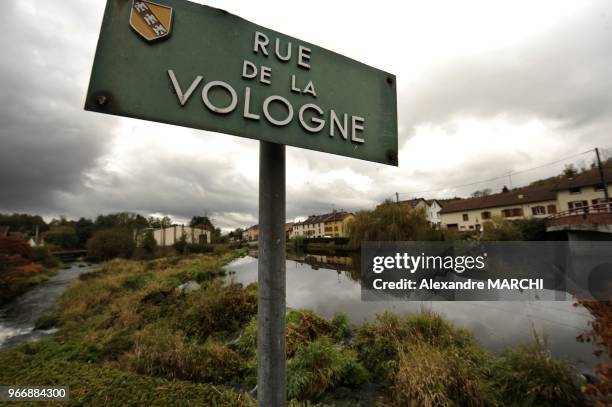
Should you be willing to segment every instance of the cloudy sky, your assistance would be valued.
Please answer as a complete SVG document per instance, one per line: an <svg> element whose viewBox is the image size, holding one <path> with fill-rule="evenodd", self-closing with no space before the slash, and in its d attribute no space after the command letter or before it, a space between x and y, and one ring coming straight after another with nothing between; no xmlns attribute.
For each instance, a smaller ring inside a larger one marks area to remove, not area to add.
<svg viewBox="0 0 612 407"><path fill-rule="evenodd" d="M516 186L560 171L565 163L589 164L593 154L584 154L535 170L526 170L582 153L594 147L612 147L612 5L607 1L409 1L343 2L231 1L210 0L205 2L267 27L335 51L398 75L399 168L292 148L287 149L287 213L288 219L335 209L356 210L369 207L399 191L401 198L463 196L481 187L497 189L509 184ZM48 218L61 215L71 218L120 211L171 215L178 223L207 210L224 230L257 223L258 143L248 139L85 112L83 106L105 1L99 0L3 1L4 27L0 45L0 212L36 212ZM501 176L516 171L509 177L464 187L456 187Z"/></svg>

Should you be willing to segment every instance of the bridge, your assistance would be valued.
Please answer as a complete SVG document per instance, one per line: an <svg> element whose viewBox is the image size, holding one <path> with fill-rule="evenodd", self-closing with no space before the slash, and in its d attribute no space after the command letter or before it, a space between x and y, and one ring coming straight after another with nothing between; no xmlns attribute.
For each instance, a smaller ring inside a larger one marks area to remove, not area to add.
<svg viewBox="0 0 612 407"><path fill-rule="evenodd" d="M546 232L567 232L569 240L612 240L612 202L608 202L569 210L557 213L545 219Z"/></svg>
<svg viewBox="0 0 612 407"><path fill-rule="evenodd" d="M52 255L59 258L64 262L69 261L75 261L81 257L87 256L88 252L86 249L65 249L51 252Z"/></svg>

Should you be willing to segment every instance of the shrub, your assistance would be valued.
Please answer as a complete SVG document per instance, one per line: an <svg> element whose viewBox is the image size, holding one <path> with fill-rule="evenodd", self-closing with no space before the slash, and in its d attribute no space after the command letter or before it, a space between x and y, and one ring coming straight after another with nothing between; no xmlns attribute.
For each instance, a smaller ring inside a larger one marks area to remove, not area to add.
<svg viewBox="0 0 612 407"><path fill-rule="evenodd" d="M550 236L546 232L546 227L544 219L532 218L527 219L518 219L512 222L517 227L521 234L521 240L530 241L536 241L551 240Z"/></svg>
<svg viewBox="0 0 612 407"><path fill-rule="evenodd" d="M257 313L257 291L255 285L250 285L245 288L240 284L232 284L226 285L221 281L212 281L205 290L198 290L186 295L187 307L177 319L178 328L183 330L191 337L195 337L204 340L213 333L218 335L236 332Z"/></svg>
<svg viewBox="0 0 612 407"><path fill-rule="evenodd" d="M521 345L505 351L495 363L492 370L492 382L501 394L501 399L511 405L566 406L581 406L587 404L576 382L578 375L574 368L565 361L553 359L547 350L544 341L536 337L535 343L530 345Z"/></svg>
<svg viewBox="0 0 612 407"><path fill-rule="evenodd" d="M124 229L107 229L96 232L88 242L87 245L89 255L92 259L105 261L114 258L119 257L130 258L133 252L135 247L131 231Z"/></svg>
<svg viewBox="0 0 612 407"><path fill-rule="evenodd" d="M194 243L188 243L184 234L176 243L175 241L174 247L177 253L185 255L192 254L199 254L210 253L215 250L214 246L206 244Z"/></svg>
<svg viewBox="0 0 612 407"><path fill-rule="evenodd" d="M43 246L32 247L32 260L46 267L53 268L58 267L61 263L60 259L52 255L50 251L47 247Z"/></svg>
<svg viewBox="0 0 612 407"><path fill-rule="evenodd" d="M298 349L294 357L288 361L288 375L287 380L288 398L307 399L315 399L325 392L341 384L353 386L357 386L368 380L368 373L361 363L357 359L357 355L353 350L343 349L335 344L325 335Z"/></svg>
<svg viewBox="0 0 612 407"><path fill-rule="evenodd" d="M323 335L333 335L335 332L335 327L330 323L313 312L309 310L290 310L286 316L286 346L287 356L293 355L299 348Z"/></svg>
<svg viewBox="0 0 612 407"><path fill-rule="evenodd" d="M0 237L0 255L13 256L17 255L24 259L32 259L32 249L29 244L25 240L14 237Z"/></svg>
<svg viewBox="0 0 612 407"><path fill-rule="evenodd" d="M377 316L375 323L365 324L358 329L355 340L355 345L365 366L383 381L396 369L401 350L413 343L422 342L441 348L452 348L458 350L473 363L485 367L488 355L477 347L474 338L467 331L456 328L437 314L429 312L423 312L401 317L388 311Z"/></svg>
<svg viewBox="0 0 612 407"><path fill-rule="evenodd" d="M331 321L331 325L332 324L336 330L334 337L339 340L344 340L348 339L351 335L351 329L348 315L341 313L336 313Z"/></svg>
<svg viewBox="0 0 612 407"><path fill-rule="evenodd" d="M493 216L492 219L483 223L483 231L481 240L492 241L514 241L522 239L521 230L513 223L504 218L497 216Z"/></svg>

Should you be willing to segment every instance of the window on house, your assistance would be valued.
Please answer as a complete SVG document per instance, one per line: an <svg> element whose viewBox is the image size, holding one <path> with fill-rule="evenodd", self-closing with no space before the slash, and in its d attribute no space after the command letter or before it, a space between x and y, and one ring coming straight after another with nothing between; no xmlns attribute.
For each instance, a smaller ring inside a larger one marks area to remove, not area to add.
<svg viewBox="0 0 612 407"><path fill-rule="evenodd" d="M469 219L469 218L468 214L463 214L462 217L463 221L468 221Z"/></svg>
<svg viewBox="0 0 612 407"><path fill-rule="evenodd" d="M547 212L550 214L555 214L557 211L556 205L552 204L551 204L547 206Z"/></svg>
<svg viewBox="0 0 612 407"><path fill-rule="evenodd" d="M522 217L523 215L523 209L521 208L513 208L511 209L506 209L502 210L502 215L505 217Z"/></svg>
<svg viewBox="0 0 612 407"><path fill-rule="evenodd" d="M479 231L481 231L481 225L479 224L474 225L476 226L476 230Z"/></svg>
<svg viewBox="0 0 612 407"><path fill-rule="evenodd" d="M588 207L588 201L570 201L572 202L568 202L568 209L572 211L577 211L581 209L581 208Z"/></svg>
<svg viewBox="0 0 612 407"><path fill-rule="evenodd" d="M581 189L580 187L576 187L574 188L570 188L569 190L570 194L579 194L581 193Z"/></svg>
<svg viewBox="0 0 612 407"><path fill-rule="evenodd" d="M491 212L489 211L485 211L481 213L481 218L484 220L490 219L491 217Z"/></svg>
<svg viewBox="0 0 612 407"><path fill-rule="evenodd" d="M470 230L473 230L474 228L473 224L472 226L471 224L469 227Z"/></svg>
<svg viewBox="0 0 612 407"><path fill-rule="evenodd" d="M452 230L457 230L458 228L458 224L448 224L446 225L447 229Z"/></svg>
<svg viewBox="0 0 612 407"><path fill-rule="evenodd" d="M610 205L611 210L612 208L612 201L611 199L609 204L606 203L606 199L604 198L597 198L599 199L594 199L592 200L592 204L596 210L602 211L603 210L607 210L608 205Z"/></svg>
<svg viewBox="0 0 612 407"><path fill-rule="evenodd" d="M597 192L603 191L604 189L602 184L599 184L595 186L594 189Z"/></svg>
<svg viewBox="0 0 612 407"><path fill-rule="evenodd" d="M531 208L532 210L532 214L535 215L543 215L547 212L546 211L544 206L536 206Z"/></svg>

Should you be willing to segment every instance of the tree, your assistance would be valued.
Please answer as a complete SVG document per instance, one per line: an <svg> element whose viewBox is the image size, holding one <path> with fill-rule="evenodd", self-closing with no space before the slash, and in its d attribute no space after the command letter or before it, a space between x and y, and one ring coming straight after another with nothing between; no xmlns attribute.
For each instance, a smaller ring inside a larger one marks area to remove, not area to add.
<svg viewBox="0 0 612 407"><path fill-rule="evenodd" d="M473 197L481 197L490 195L492 191L491 190L490 188L485 188L483 189L474 191L471 195Z"/></svg>
<svg viewBox="0 0 612 407"><path fill-rule="evenodd" d="M163 228L167 228L171 226L172 226L172 220L170 217L166 216L160 217L162 218L150 216L147 221L148 221L148 227L158 229Z"/></svg>
<svg viewBox="0 0 612 407"><path fill-rule="evenodd" d="M483 223L483 232L481 240L490 241L511 241L522 240L521 230L514 224L506 219L498 216L493 216L490 220Z"/></svg>
<svg viewBox="0 0 612 407"><path fill-rule="evenodd" d="M408 209L403 205L387 200L372 211L367 210L358 212L352 220L348 223L349 241L350 246L354 248L360 247L362 241L391 241L414 240L442 240L442 234L438 231L434 230L426 219L424 212L420 210Z"/></svg>
<svg viewBox="0 0 612 407"><path fill-rule="evenodd" d="M45 233L44 238L45 243L49 244L65 249L73 249L79 247L79 241L78 237L74 228L70 226L53 226L49 231Z"/></svg>
<svg viewBox="0 0 612 407"><path fill-rule="evenodd" d="M94 259L103 261L118 257L128 258L131 257L135 247L132 232L124 228L116 228L112 229L106 229L95 232L91 239L88 241L87 246L89 252L89 256Z"/></svg>
<svg viewBox="0 0 612 407"><path fill-rule="evenodd" d="M190 227L202 227L208 230L209 230L213 231L215 228L213 224L208 216L193 216L190 222Z"/></svg>
<svg viewBox="0 0 612 407"><path fill-rule="evenodd" d="M142 246L146 253L150 254L154 253L157 247L157 243L151 230L147 230L144 235L142 242Z"/></svg>
<svg viewBox="0 0 612 407"><path fill-rule="evenodd" d="M573 164L569 164L564 167L563 174L565 177L570 178L576 176L578 172L574 165Z"/></svg>
<svg viewBox="0 0 612 407"><path fill-rule="evenodd" d="M230 239L237 240L242 240L242 236L243 230L242 228L238 228L233 231L229 232L228 236L229 236Z"/></svg>
<svg viewBox="0 0 612 407"><path fill-rule="evenodd" d="M16 214L0 214L0 225L9 226L11 231L23 233L34 236L37 225L39 229L39 232L43 232L49 229L49 227L41 217L37 215L21 214L14 213Z"/></svg>
<svg viewBox="0 0 612 407"><path fill-rule="evenodd" d="M551 235L546 232L546 227L544 219L532 218L527 219L518 219L511 222L519 229L521 236L521 240L528 241L543 241L552 239Z"/></svg>
<svg viewBox="0 0 612 407"><path fill-rule="evenodd" d="M95 226L92 220L81 217L78 221L74 222L74 227L78 240L78 247L86 247L87 242L92 236L95 230Z"/></svg>
<svg viewBox="0 0 612 407"><path fill-rule="evenodd" d="M139 214L127 212L120 212L118 213L104 215L100 215L96 218L95 225L97 230L117 228L122 228L131 230L138 229L143 229L149 226L146 218Z"/></svg>

